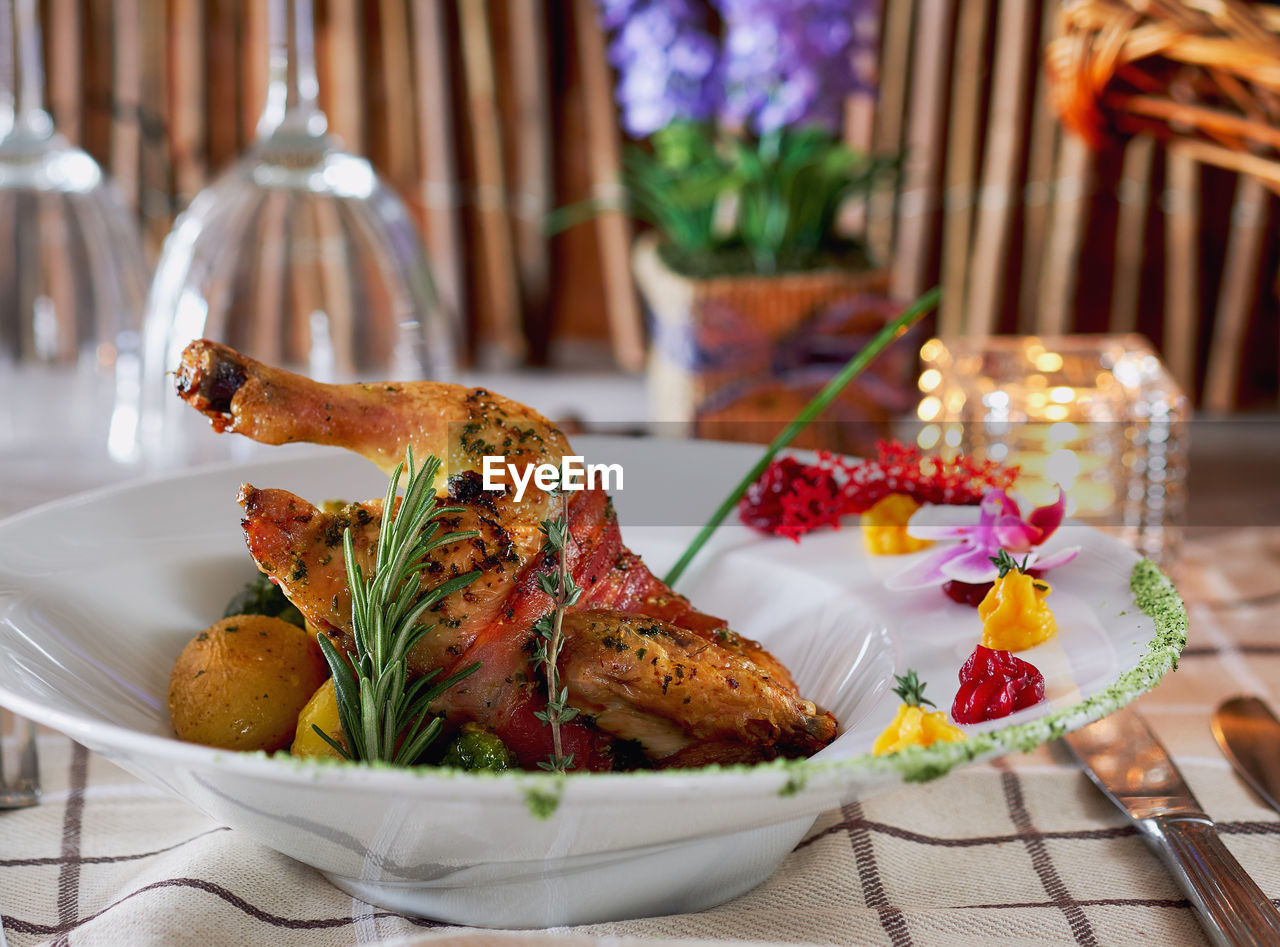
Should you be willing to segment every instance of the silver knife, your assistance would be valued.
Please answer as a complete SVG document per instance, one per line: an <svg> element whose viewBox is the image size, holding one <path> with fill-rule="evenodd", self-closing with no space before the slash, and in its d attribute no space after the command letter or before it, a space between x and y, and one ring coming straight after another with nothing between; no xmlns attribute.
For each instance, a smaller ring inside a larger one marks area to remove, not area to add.
<svg viewBox="0 0 1280 947"><path fill-rule="evenodd" d="M1219 839L1212 820L1205 814L1161 744L1134 710L1124 709L1063 738L1097 787L1126 813L1184 890L1211 940L1217 945L1272 945L1280 943L1280 914Z"/></svg>

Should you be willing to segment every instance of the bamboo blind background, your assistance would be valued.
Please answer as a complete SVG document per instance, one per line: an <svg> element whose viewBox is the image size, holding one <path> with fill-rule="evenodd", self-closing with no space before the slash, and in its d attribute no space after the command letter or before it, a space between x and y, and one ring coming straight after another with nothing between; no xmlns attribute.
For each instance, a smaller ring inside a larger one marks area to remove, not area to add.
<svg viewBox="0 0 1280 947"><path fill-rule="evenodd" d="M905 154L903 174L846 215L891 267L893 292L907 298L940 281L946 293L937 328L945 333L1141 331L1157 342L1175 375L1211 410L1275 403L1278 365L1276 200L1260 186L1142 139L1095 154L1060 131L1048 103L1040 56L1054 25L1055 0L884 0L878 98L850 101L846 137L855 146ZM620 146L604 40L594 23L594 0L316 0L318 68L331 129L354 151L365 154L404 197L421 226L446 304L464 314L476 358L495 364L546 363L553 340L595 342L628 370L643 364L641 318L629 268L630 224L615 213L548 239L539 222L548 209L588 197L614 195ZM48 101L59 129L101 161L140 216L153 258L173 216L251 140L266 87L266 4L260 0L43 0Z"/></svg>

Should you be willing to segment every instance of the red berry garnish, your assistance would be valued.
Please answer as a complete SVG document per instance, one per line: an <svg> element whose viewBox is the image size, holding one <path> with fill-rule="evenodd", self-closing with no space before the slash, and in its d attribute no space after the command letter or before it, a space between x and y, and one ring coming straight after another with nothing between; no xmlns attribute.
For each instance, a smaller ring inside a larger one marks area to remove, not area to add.
<svg viewBox="0 0 1280 947"><path fill-rule="evenodd" d="M955 602L976 608L993 586L994 582L978 583L968 583L955 580L948 580L942 587L944 593Z"/></svg>
<svg viewBox="0 0 1280 947"><path fill-rule="evenodd" d="M908 494L920 504L951 505L977 505L990 489L1009 489L1018 476L1019 468L1002 466L993 461L979 461L963 455L947 458L923 453L918 447L883 441L878 444L878 457L854 463L831 457L847 476L842 488L847 500L846 512L864 512L885 496L894 493Z"/></svg>
<svg viewBox="0 0 1280 947"><path fill-rule="evenodd" d="M957 723L970 724L1003 717L1039 702L1044 699L1045 683L1042 673L1030 663L1013 656L1010 651L997 651L978 645L959 672L960 687L951 708L951 716Z"/></svg>
<svg viewBox="0 0 1280 947"><path fill-rule="evenodd" d="M990 591L995 582L975 583L967 583L956 580L948 580L942 587L944 593L955 602L977 608ZM1025 573L1035 578L1043 577L1044 571L1031 568Z"/></svg>
<svg viewBox="0 0 1280 947"><path fill-rule="evenodd" d="M739 504L739 515L744 523L759 531L776 535L786 535L797 540L802 533L821 525L838 525L840 504L838 487L831 473L815 465L804 464L790 457L774 459L757 481L750 486Z"/></svg>
<svg viewBox="0 0 1280 947"><path fill-rule="evenodd" d="M788 456L774 460L739 502L739 512L743 522L759 531L796 538L822 526L838 526L841 516L864 513L889 494L906 494L922 504L976 505L990 488L1008 489L1017 477L1018 468L1005 468L991 461L978 461L962 456L947 459L925 454L918 448L894 442L881 442L875 459L854 461L826 452L819 452L817 463L806 465Z"/></svg>

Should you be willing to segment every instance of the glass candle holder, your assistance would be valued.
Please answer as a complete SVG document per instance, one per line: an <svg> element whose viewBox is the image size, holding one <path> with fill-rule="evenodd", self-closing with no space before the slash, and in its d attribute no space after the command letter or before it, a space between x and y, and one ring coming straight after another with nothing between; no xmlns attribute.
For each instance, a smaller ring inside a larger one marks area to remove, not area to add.
<svg viewBox="0 0 1280 947"><path fill-rule="evenodd" d="M1008 336L930 340L922 347L917 441L922 448L964 453L1021 467L1016 492L1036 506L1056 499L1058 485L1066 492L1068 515L1092 525L1111 527L1138 552L1165 563L1175 555L1186 501L1189 402L1145 339L1136 335L1071 335L1058 337Z"/></svg>

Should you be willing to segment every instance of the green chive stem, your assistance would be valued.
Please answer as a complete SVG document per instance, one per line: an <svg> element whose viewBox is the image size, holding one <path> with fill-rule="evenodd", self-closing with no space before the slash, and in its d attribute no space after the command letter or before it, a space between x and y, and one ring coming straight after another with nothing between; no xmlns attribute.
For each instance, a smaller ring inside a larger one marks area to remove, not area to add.
<svg viewBox="0 0 1280 947"><path fill-rule="evenodd" d="M819 392L771 442L761 457L723 501L664 578L666 584L673 587L690 563L746 492L780 451L790 444L803 428L827 407L830 403L881 351L907 331L918 320L937 305L941 295L940 289L936 287L925 293L904 310L902 314L886 326L844 366L842 370Z"/></svg>

